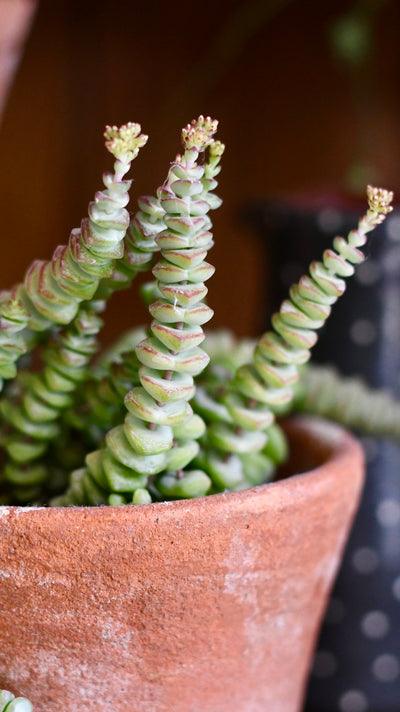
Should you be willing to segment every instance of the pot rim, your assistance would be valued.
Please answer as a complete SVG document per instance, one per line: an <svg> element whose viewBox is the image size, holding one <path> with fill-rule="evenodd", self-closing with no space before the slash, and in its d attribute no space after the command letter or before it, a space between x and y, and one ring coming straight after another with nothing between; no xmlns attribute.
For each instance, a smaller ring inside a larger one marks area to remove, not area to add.
<svg viewBox="0 0 400 712"><path fill-rule="evenodd" d="M214 502L214 507L223 504L234 507L236 503L250 505L249 500L264 499L275 494L293 496L293 491L303 487L304 479L316 486L323 483L329 474L337 477L336 471L346 472L346 477L353 470L361 476L364 470L365 459L361 445L354 435L340 425L319 417L299 415L287 418L280 422L289 439L302 440L310 447L315 464L311 468L294 473L277 480L238 491L213 494L191 499L180 499L140 505L91 506L87 505L55 507L44 506L0 505L0 518L13 514L33 512L59 513L64 511L73 514L85 512L85 516L96 517L104 517L106 513L125 511L162 513L162 511L175 512L189 508L193 510L199 507L207 507L206 502Z"/></svg>

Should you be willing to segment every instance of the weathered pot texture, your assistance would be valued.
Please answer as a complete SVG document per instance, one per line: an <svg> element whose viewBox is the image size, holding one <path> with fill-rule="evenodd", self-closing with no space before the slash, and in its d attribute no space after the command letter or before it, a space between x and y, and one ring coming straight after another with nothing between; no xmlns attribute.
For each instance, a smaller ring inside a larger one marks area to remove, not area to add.
<svg viewBox="0 0 400 712"><path fill-rule="evenodd" d="M337 426L308 418L290 421L286 427L296 458L297 473L306 467L309 471L249 490L184 501L138 506L91 508L0 508L0 686L30 697L37 712L105 711L124 712L299 712L318 627L358 501L363 477L363 455L355 439Z"/></svg>

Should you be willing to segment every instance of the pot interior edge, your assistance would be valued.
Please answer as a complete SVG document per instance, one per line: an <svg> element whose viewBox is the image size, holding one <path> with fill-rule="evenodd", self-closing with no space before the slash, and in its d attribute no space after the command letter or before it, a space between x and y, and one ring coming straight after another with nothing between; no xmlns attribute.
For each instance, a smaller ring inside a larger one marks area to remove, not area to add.
<svg viewBox="0 0 400 712"><path fill-rule="evenodd" d="M326 462L340 458L344 460L350 456L357 457L360 471L363 465L363 454L362 449L356 438L342 427L324 419L302 415L285 419L280 422L288 438L290 445L290 455L288 460L279 470L277 479L271 482L236 492L226 492L192 499L167 501L136 506L125 505L112 507L102 506L97 507L85 506L58 507L10 505L0 505L0 520L10 514L18 514L39 513L46 516L66 511L72 518L82 512L89 518L121 515L121 510L158 512L162 510L173 511L202 506L210 500L246 500L261 492L270 492L277 487L290 486L291 481L300 481L306 477L320 478Z"/></svg>

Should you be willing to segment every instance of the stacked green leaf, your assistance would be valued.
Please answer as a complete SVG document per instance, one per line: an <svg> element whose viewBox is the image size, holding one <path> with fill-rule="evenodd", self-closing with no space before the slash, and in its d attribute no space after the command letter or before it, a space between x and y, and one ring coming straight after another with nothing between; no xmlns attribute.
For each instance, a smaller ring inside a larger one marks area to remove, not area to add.
<svg viewBox="0 0 400 712"><path fill-rule="evenodd" d="M311 349L317 340L317 330L321 328L330 314L331 308L345 290L344 278L354 274L354 265L364 261L364 254L358 249L366 243L366 234L382 221L391 209L392 194L387 191L368 187L369 210L360 220L357 229L350 232L347 239L336 237L332 249L324 251L322 262L312 262L309 275L303 277L290 289L290 298L284 301L279 312L272 317L273 331L266 332L257 343L251 363L238 368L230 385L223 392L211 393L198 388L195 400L196 409L207 420L207 444L202 457L202 466L210 475L217 489L232 489L243 488L255 483L255 473L262 474L264 456L266 471L270 465L269 457L275 454L278 430L274 427L272 439L268 440L275 413L289 404L293 397L293 387L299 376L299 367L309 359Z"/></svg>
<svg viewBox="0 0 400 712"><path fill-rule="evenodd" d="M32 712L32 705L30 701L26 698L22 697L16 697L10 692L6 690L0 690L0 712Z"/></svg>
<svg viewBox="0 0 400 712"><path fill-rule="evenodd" d="M124 353L121 361L121 345L117 344L114 349L115 364L110 353L108 366L104 371L105 359L99 359L99 364L103 363L103 371L99 379L100 368L96 368L92 378L80 388L73 406L65 415L66 421L85 434L88 442L98 444L107 431L122 420L124 411L123 397L134 385L138 385L138 362L136 357L127 353L129 344L131 350L136 346L139 329L135 329L123 341ZM157 197L143 196L138 199L139 210L132 218L124 241L125 245L123 258L115 262L113 273L110 278L101 280L96 296L107 300L113 291L129 287L137 272L149 269L154 254L160 250L156 239L158 234L166 228L163 219L165 212L161 200L165 194L166 186L176 179L174 175L174 164L172 164L165 184L158 189ZM220 141L212 140L207 147L204 157L204 170L201 179L202 191L197 200L206 202L211 210L220 207L221 199L213 192L217 185L216 177L220 171L220 161L224 148ZM156 296L161 296L155 281L142 288L146 303L150 304Z"/></svg>
<svg viewBox="0 0 400 712"><path fill-rule="evenodd" d="M208 355L199 347L205 336L201 326L211 318L213 312L203 301L208 291L204 283L215 271L204 259L213 242L209 215L211 190L217 182L209 174L206 179L204 161L199 162L199 155L209 147L209 153L215 156L214 176L224 147L212 139L218 123L201 117L182 132L184 156L178 156L170 171L166 182L159 193L166 229L158 234L156 241L161 253L161 259L152 270L157 282L157 297L149 307L152 316L151 335L136 346L136 354L140 364L139 373L140 385L133 388L125 397L125 405L128 411L123 424L111 429L106 437L105 447L88 455L85 468L72 474L70 490L65 497L58 498L53 504L144 503L152 500L150 492L156 497L192 497L204 494L210 489L210 479L200 470L183 471L200 449L197 440L204 432L204 424L199 416L193 415L189 402L195 391L194 379L208 363Z"/></svg>
<svg viewBox="0 0 400 712"><path fill-rule="evenodd" d="M124 240L123 256L114 263L112 274L101 280L96 297L102 299L107 299L115 291L129 288L133 280L139 272L149 270L153 259L153 253L159 251L155 239L158 233L165 227L163 220L164 211L160 203L159 196L140 196L138 200L139 209L131 219Z"/></svg>
<svg viewBox="0 0 400 712"><path fill-rule="evenodd" d="M195 410L202 415L207 424L207 431L212 423L223 422L233 422L223 401L232 385L232 380L237 370L251 359L257 341L248 339L239 339L229 331L223 329L207 333L205 348L210 357L210 363L201 378L194 401ZM268 439L262 452L237 455L220 454L213 445L209 445L207 435L203 440L201 452L197 460L213 479L213 492L239 489L267 482L272 479L279 464L286 460L288 449L287 440L281 428L273 422L268 431ZM246 472L246 480L242 475Z"/></svg>
<svg viewBox="0 0 400 712"><path fill-rule="evenodd" d="M81 307L72 323L57 334L57 340L52 341L43 349L42 356L45 365L42 371L35 373L21 373L19 388L16 397L7 395L0 402L0 412L7 427L3 429L2 444L6 454L2 475L3 483L7 483L11 501L24 502L41 497L49 479L48 466L43 459L51 442L59 436L61 431L59 420L61 412L73 403L73 392L88 375L90 359L97 350L97 341L96 336L102 325L102 319L97 315L95 302L92 307Z"/></svg>
<svg viewBox="0 0 400 712"><path fill-rule="evenodd" d="M156 196L142 196L138 198L139 210L131 219L124 241L124 252L122 258L116 261L111 276L102 280L99 287L98 298L108 298L112 292L129 288L134 277L140 272L149 271L154 253L160 251L155 238L158 233L165 228L163 217L165 213L161 198L166 186L161 186L158 190ZM224 149L223 145L218 141L213 140L209 145L204 160L204 171L201 180L203 188L201 199L207 201L209 208L214 209L221 205L221 199L212 192L217 186L216 177L220 171L219 163ZM167 185L173 178L173 164L166 181Z"/></svg>
<svg viewBox="0 0 400 712"><path fill-rule="evenodd" d="M82 388L78 390L73 407L66 411L63 421L75 430L84 434L85 441L95 447L101 443L107 431L121 422L125 416L124 398L127 392L140 383L138 374L139 362L134 349L137 343L145 337L144 329L140 328L135 331L134 339L131 334L129 341L132 350L122 352L114 355L113 359L107 366L106 372L87 379Z"/></svg>
<svg viewBox="0 0 400 712"><path fill-rule="evenodd" d="M31 332L39 332L50 329L54 324L67 325L74 319L82 301L92 299L98 287L100 280L112 274L114 259L122 257L124 248L123 239L129 224L129 214L125 208L129 200L128 191L132 182L123 179L139 150L147 141L147 137L140 133L140 124L129 123L121 127L107 127L105 133L107 149L115 156L114 173L106 172L103 176L105 190L97 192L94 201L89 204L89 217L82 220L81 227L72 231L67 246L57 247L50 261L36 260L27 271L24 281L8 292L3 292L0 297L0 379L14 378L16 374L16 361L21 355L29 350L34 342Z"/></svg>

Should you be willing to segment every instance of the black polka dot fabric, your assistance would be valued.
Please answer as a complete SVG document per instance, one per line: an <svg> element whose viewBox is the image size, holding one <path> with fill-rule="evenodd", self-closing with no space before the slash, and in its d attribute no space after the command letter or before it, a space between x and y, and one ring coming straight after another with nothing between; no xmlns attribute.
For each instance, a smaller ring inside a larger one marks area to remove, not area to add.
<svg viewBox="0 0 400 712"><path fill-rule="evenodd" d="M368 464L365 490L340 573L328 607L312 669L304 712L400 712L400 447L371 438L363 438L363 443ZM374 387L387 387L400 396L400 217L394 213L374 234L367 247L368 259L349 282L345 295L337 303L314 352L314 359L324 363L333 363L344 373L350 375L360 374ZM268 269L272 277L267 296L274 310L286 295L288 287L302 275L312 259L318 259L336 234L345 234L355 226L365 206L355 210L335 201L321 201L316 205L300 208L296 204L260 205L250 211L250 216L265 240L266 257L274 265Z"/></svg>

